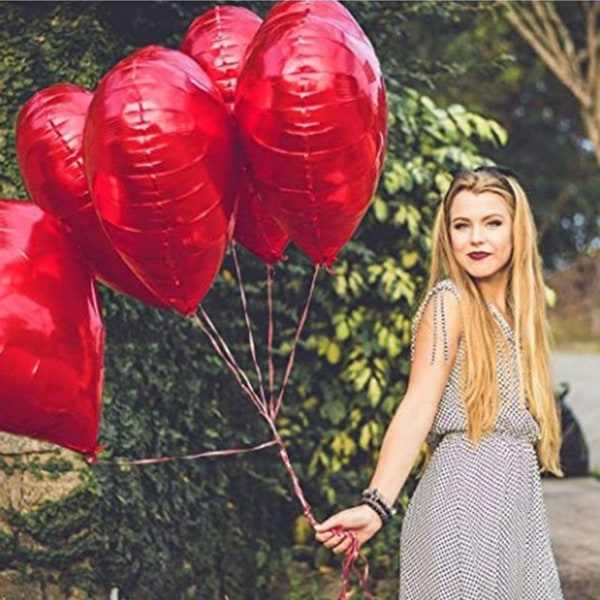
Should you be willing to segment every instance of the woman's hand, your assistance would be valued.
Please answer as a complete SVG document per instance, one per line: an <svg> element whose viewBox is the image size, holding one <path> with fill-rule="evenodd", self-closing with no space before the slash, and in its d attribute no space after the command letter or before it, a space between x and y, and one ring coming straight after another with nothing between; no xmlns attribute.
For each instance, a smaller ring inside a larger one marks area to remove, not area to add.
<svg viewBox="0 0 600 600"><path fill-rule="evenodd" d="M382 522L380 518L372 509L365 505L359 505L352 508L344 510L330 517L322 523L315 526L316 536L317 541L321 542L328 548L333 550L335 554L345 552L350 548L352 541L351 537L340 532L334 532L338 528L355 535L360 545L364 544L367 541L382 527Z"/></svg>

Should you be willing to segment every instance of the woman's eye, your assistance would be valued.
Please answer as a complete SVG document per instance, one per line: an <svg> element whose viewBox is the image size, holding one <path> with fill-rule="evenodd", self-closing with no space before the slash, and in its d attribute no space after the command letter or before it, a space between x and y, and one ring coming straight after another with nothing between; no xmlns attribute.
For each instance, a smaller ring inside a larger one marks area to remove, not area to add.
<svg viewBox="0 0 600 600"><path fill-rule="evenodd" d="M454 228L458 230L463 229L467 226L466 225L465 223L458 223L454 225Z"/></svg>
<svg viewBox="0 0 600 600"><path fill-rule="evenodd" d="M490 225L494 227L497 227L502 225L502 221L496 220L492 221L490 221L489 224Z"/></svg>

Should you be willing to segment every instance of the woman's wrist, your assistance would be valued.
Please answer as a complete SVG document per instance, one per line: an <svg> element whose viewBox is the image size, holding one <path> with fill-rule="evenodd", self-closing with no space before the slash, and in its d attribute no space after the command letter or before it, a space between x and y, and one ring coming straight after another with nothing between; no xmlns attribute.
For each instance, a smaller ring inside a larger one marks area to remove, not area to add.
<svg viewBox="0 0 600 600"><path fill-rule="evenodd" d="M388 519L387 514L380 508L378 506L371 502L361 499L359 505L364 506L378 517L380 522L380 526L383 527L387 523Z"/></svg>
<svg viewBox="0 0 600 600"><path fill-rule="evenodd" d="M362 493L360 504L365 505L372 509L380 518L384 526L396 513L396 510L390 505L388 503L381 493L377 488L367 488Z"/></svg>

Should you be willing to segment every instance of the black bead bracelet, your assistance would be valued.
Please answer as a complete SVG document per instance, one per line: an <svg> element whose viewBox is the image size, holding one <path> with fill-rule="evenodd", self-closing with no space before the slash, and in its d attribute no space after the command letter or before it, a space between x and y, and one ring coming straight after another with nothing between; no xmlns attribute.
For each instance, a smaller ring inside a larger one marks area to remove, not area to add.
<svg viewBox="0 0 600 600"><path fill-rule="evenodd" d="M384 525L388 522L390 517L387 512L381 508L378 504L371 500L366 498L362 498L360 502L361 505L365 505L372 509L379 517Z"/></svg>
<svg viewBox="0 0 600 600"><path fill-rule="evenodd" d="M389 506L380 493L376 488L370 488L363 491L360 504L368 505L380 518L385 525L396 513L396 511L393 507Z"/></svg>

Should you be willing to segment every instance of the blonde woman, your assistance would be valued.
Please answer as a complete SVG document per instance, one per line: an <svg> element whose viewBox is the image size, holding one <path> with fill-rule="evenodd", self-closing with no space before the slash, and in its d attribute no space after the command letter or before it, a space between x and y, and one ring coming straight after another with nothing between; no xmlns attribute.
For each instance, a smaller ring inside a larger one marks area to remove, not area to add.
<svg viewBox="0 0 600 600"><path fill-rule="evenodd" d="M460 173L454 179L438 211L433 233L432 262L429 289L413 324L412 365L407 391L387 430L372 480L359 505L335 514L317 527L317 539L338 554L350 547L350 538L330 531L338 526L354 533L361 544L371 538L394 512L392 507L426 439L434 450L403 520L400 551L400 598L404 600L555 600L563 598L551 546L540 481L540 469L559 475L560 424L551 383L543 285L534 224L526 195L513 173L499 167L481 167Z"/></svg>

